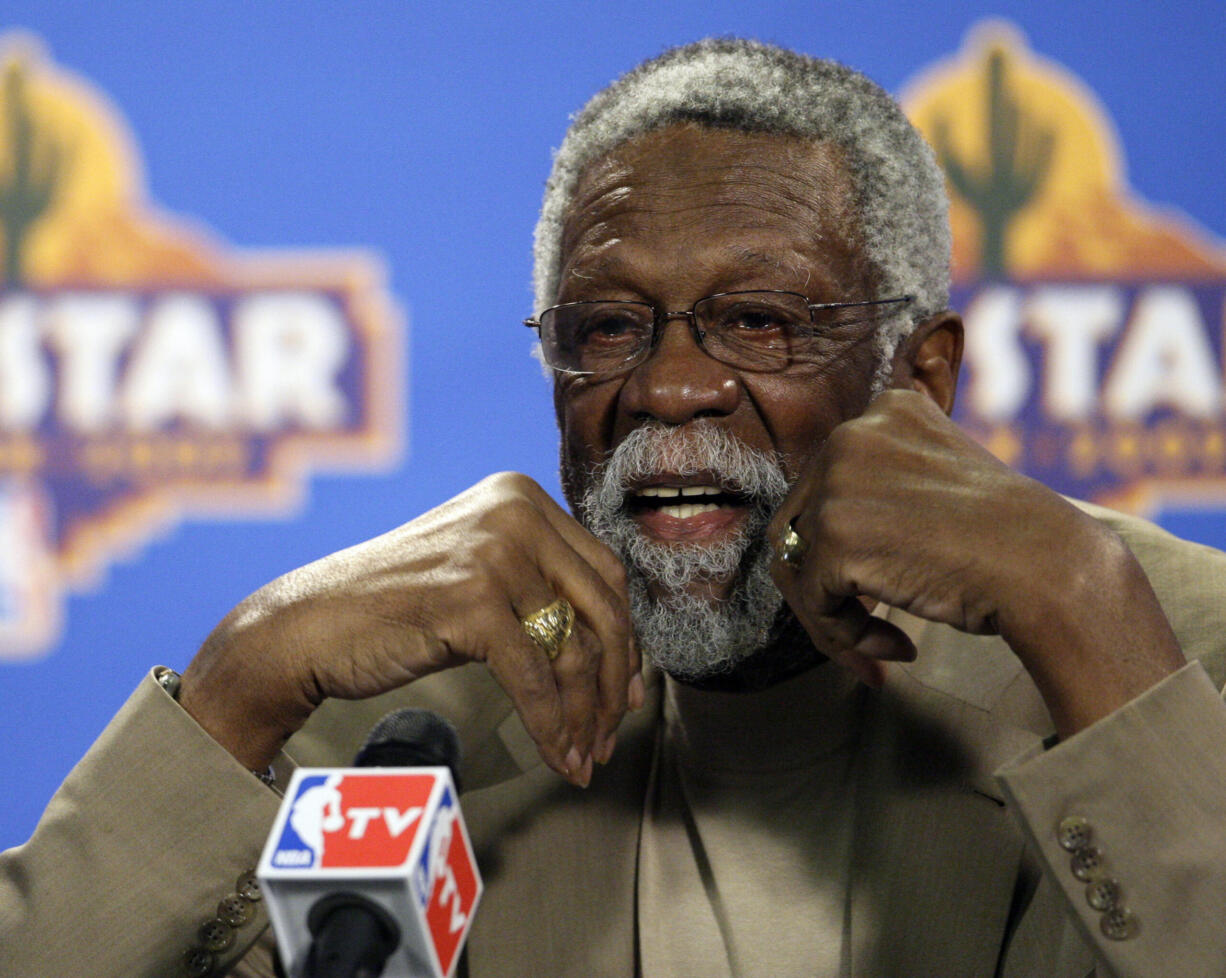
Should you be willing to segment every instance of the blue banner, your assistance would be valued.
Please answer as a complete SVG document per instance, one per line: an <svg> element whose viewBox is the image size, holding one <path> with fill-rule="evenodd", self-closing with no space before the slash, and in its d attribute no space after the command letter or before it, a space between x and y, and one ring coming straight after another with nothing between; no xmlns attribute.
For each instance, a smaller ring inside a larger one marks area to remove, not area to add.
<svg viewBox="0 0 1226 978"><path fill-rule="evenodd" d="M241 598L284 571L403 523L498 469L522 470L558 495L551 395L520 320L530 312L530 240L545 176L570 114L606 82L665 47L709 35L744 34L849 62L899 95L946 165L954 207L956 306L966 314L969 338L958 415L995 453L1060 490L1140 511L1189 537L1226 547L1226 380L1223 375L1226 203L1220 184L1226 149L1226 70L1215 3L998 3L913 4L567 2L544 4L93 4L45 0L8 6L0 32L0 199L24 216L0 224L0 716L4 772L20 787L0 800L0 848L23 841L58 784L153 664L183 668L212 628ZM983 194L1008 184L1018 207L989 221Z"/></svg>

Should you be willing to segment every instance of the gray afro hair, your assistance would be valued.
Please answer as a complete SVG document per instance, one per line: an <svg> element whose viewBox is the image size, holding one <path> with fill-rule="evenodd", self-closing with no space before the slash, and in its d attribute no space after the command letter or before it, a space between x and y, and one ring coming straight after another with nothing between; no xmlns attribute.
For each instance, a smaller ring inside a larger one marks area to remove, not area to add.
<svg viewBox="0 0 1226 978"><path fill-rule="evenodd" d="M879 297L907 294L916 296L907 317L896 317L884 325L880 351L886 361L913 324L948 306L950 240L944 179L932 152L889 94L863 75L837 62L809 57L758 42L738 39L708 39L673 49L637 67L595 95L574 118L553 163L535 233L534 264L535 311L551 305L558 292L563 224L583 169L629 139L668 125L683 122L828 141L841 147L851 175L863 244L878 276Z"/></svg>

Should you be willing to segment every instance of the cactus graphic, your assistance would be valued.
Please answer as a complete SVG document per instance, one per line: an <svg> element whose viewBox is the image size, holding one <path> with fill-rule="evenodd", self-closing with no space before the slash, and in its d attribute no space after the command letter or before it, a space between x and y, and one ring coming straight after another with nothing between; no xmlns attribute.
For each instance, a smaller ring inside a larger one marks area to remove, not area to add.
<svg viewBox="0 0 1226 978"><path fill-rule="evenodd" d="M986 164L975 168L958 158L953 148L946 119L936 119L934 126L934 145L938 159L955 193L966 201L979 215L981 230L980 275L985 278L1002 278L1005 273L1005 241L1010 222L1032 199L1049 171L1055 137L1051 130L1037 127L1022 114L1016 101L1008 92L1006 74L1007 64L1005 52L998 48L989 54L986 64L987 129Z"/></svg>
<svg viewBox="0 0 1226 978"><path fill-rule="evenodd" d="M54 198L65 160L64 149L55 142L39 135L27 100L25 68L15 60L6 67L3 80L4 124L7 152L4 170L0 174L0 230L4 245L4 283L7 288L19 288L23 283L23 251L29 230L48 210Z"/></svg>

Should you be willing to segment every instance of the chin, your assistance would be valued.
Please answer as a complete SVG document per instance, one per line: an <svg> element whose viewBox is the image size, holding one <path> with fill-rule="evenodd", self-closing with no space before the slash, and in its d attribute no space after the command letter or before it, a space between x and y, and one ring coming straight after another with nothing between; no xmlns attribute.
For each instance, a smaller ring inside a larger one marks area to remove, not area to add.
<svg viewBox="0 0 1226 978"><path fill-rule="evenodd" d="M818 652L790 611L785 606L779 613L772 635L766 644L719 668L677 674L656 663L676 681L698 689L732 692L751 692L765 689L792 678L827 661L826 657Z"/></svg>
<svg viewBox="0 0 1226 978"><path fill-rule="evenodd" d="M711 585L698 580L678 589L664 589L632 567L629 576L631 611L636 638L643 653L664 671L679 680L693 685L736 673L747 662L772 653L778 639L784 606L781 595L772 583L766 563L758 560L730 585L719 588L728 593L715 600L710 595Z"/></svg>

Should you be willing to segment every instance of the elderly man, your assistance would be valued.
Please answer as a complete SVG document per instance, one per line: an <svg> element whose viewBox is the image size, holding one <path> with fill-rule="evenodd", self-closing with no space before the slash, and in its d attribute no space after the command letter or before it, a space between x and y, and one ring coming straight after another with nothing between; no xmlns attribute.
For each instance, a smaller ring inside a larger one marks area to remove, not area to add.
<svg viewBox="0 0 1226 978"><path fill-rule="evenodd" d="M458 723L465 748L466 811L489 887L469 944L472 975L929 975L954 976L1206 975L1220 972L1226 942L1215 919L1226 892L1226 710L1204 668L1223 666L1226 559L1140 522L1069 502L1002 466L949 422L962 344L960 319L947 309L949 244L941 175L922 140L883 91L848 69L757 44L719 40L670 51L599 93L574 123L556 159L536 236L536 330L554 385L564 490L575 519L525 476L499 475L386 535L293 572L249 597L216 628L180 680L162 670L141 687L54 800L31 843L7 856L3 886L6 973L175 974L267 974L269 941L250 877L277 800L251 773L296 762L344 763L372 721L395 704L429 704ZM48 936L35 946L11 944L22 932Z"/></svg>

